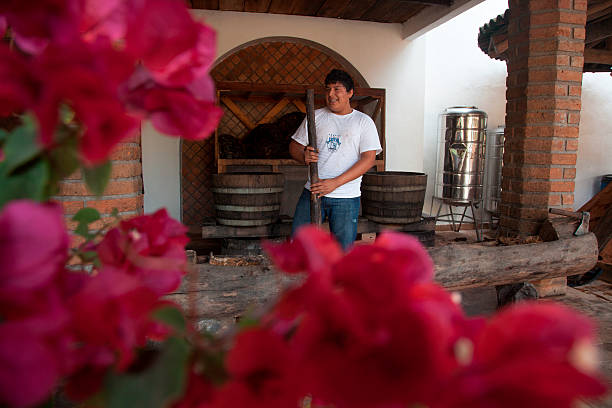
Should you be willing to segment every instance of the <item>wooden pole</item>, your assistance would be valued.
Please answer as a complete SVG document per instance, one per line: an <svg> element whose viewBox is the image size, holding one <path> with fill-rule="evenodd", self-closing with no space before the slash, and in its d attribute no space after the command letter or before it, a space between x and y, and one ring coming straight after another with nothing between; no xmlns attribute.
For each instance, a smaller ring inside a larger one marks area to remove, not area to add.
<svg viewBox="0 0 612 408"><path fill-rule="evenodd" d="M308 140L308 145L314 147L317 151L317 140L314 109L314 89L307 89L306 97ZM310 209L311 223L317 225L322 225L321 204L321 199L311 193ZM318 164L316 163L310 163L309 168L310 180L311 184L319 181L318 172Z"/></svg>

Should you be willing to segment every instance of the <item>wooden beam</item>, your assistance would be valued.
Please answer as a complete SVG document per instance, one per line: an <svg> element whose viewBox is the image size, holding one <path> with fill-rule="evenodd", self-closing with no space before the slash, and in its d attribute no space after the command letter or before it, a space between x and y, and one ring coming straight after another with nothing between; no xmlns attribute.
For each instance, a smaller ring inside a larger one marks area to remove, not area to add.
<svg viewBox="0 0 612 408"><path fill-rule="evenodd" d="M612 65L612 51L596 49L589 48L585 48L584 53L584 63L590 63L601 64Z"/></svg>
<svg viewBox="0 0 612 408"><path fill-rule="evenodd" d="M268 12L271 0L245 0L244 5L244 11L247 12L255 12L264 13Z"/></svg>
<svg viewBox="0 0 612 408"><path fill-rule="evenodd" d="M427 5L434 5L445 6L449 7L453 4L453 0L397 0L401 3L409 3Z"/></svg>
<svg viewBox="0 0 612 408"><path fill-rule="evenodd" d="M244 0L219 0L219 10L226 11L244 11Z"/></svg>
<svg viewBox="0 0 612 408"><path fill-rule="evenodd" d="M335 18L341 16L346 8L349 6L350 0L326 0L320 7L316 12L316 16L321 17L326 17Z"/></svg>
<svg viewBox="0 0 612 408"><path fill-rule="evenodd" d="M191 0L191 7L195 9L219 10L219 0Z"/></svg>
<svg viewBox="0 0 612 408"><path fill-rule="evenodd" d="M229 97L220 97L222 103L227 106L246 127L250 130L254 129L256 126L244 112L241 108L236 105Z"/></svg>
<svg viewBox="0 0 612 408"><path fill-rule="evenodd" d="M376 0L351 0L350 4L345 9L344 14L343 12L342 18L347 19L356 20L360 19L363 15L365 13L372 7L376 4Z"/></svg>
<svg viewBox="0 0 612 408"><path fill-rule="evenodd" d="M268 13L281 14L291 14L292 9L293 5L291 1L283 0L272 0L269 6Z"/></svg>
<svg viewBox="0 0 612 408"><path fill-rule="evenodd" d="M612 37L612 15L610 17L604 20L600 20L596 22L591 23L587 23L586 28L586 36L585 43L588 44L602 40L607 38Z"/></svg>
<svg viewBox="0 0 612 408"><path fill-rule="evenodd" d="M603 15L607 13L607 9L612 7L612 0L607 0L598 4L588 5L587 8L587 21L594 19Z"/></svg>
<svg viewBox="0 0 612 408"><path fill-rule="evenodd" d="M287 98L283 98L266 113L266 115L257 123L260 124L268 123L283 109L284 109L287 104L289 104L289 100Z"/></svg>
<svg viewBox="0 0 612 408"><path fill-rule="evenodd" d="M298 99L293 99L292 101L295 106L297 107L300 112L305 113L306 113L306 107L303 101Z"/></svg>
<svg viewBox="0 0 612 408"><path fill-rule="evenodd" d="M431 6L426 8L415 16L403 23L402 28L402 39L414 39L424 34L434 28L448 21L458 15L484 1L485 0L455 0L451 7L439 6Z"/></svg>

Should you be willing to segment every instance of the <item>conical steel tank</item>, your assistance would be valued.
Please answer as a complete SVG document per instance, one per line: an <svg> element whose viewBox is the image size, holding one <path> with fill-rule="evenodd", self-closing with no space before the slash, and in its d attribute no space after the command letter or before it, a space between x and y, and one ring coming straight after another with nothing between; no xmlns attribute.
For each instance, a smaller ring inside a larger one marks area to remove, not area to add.
<svg viewBox="0 0 612 408"><path fill-rule="evenodd" d="M501 199L501 189L502 169L504 146L504 126L499 126L497 129L487 131L484 185L484 209L496 216L499 212L499 203Z"/></svg>
<svg viewBox="0 0 612 408"><path fill-rule="evenodd" d="M485 157L485 149L487 114L475 107L459 107L446 108L440 116L440 133L438 149L435 196L449 202L458 203L476 203L482 201Z"/></svg>

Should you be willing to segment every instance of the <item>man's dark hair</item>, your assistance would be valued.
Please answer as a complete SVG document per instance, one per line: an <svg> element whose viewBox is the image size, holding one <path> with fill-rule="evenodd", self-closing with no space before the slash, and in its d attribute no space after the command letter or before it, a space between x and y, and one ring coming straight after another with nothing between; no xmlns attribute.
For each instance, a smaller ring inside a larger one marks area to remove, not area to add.
<svg viewBox="0 0 612 408"><path fill-rule="evenodd" d="M334 69L325 77L325 84L326 86L330 84L337 83L341 83L345 88L347 92L348 92L354 89L354 84L353 80L350 75L346 72L342 70L338 69Z"/></svg>

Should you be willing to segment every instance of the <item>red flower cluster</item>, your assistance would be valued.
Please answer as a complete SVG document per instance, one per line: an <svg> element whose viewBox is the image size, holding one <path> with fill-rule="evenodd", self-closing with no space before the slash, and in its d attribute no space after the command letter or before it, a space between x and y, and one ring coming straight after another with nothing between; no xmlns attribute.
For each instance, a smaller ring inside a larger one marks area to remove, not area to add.
<svg viewBox="0 0 612 408"><path fill-rule="evenodd" d="M183 2L179 0L112 0L101 3L94 0L41 0L25 3L20 0L7 0L0 3L0 36L10 26L17 45L31 57L10 51L6 45L0 46L0 115L27 110L34 112L40 124L41 143L52 148L61 104L69 105L84 129L80 144L81 156L90 163L99 163L105 159L115 144L131 134L137 127L141 118L148 117L161 132L191 139L206 138L215 127L222 113L214 104L214 87L207 73L214 59L215 32L191 18Z"/></svg>
<svg viewBox="0 0 612 408"><path fill-rule="evenodd" d="M106 269L120 271L130 275L134 275L146 286L158 295L170 293L179 286L181 278L185 272L186 259L184 249L188 241L186 234L187 228L177 221L169 217L165 209L161 209L151 215L144 215L121 222L119 227L111 229L98 246L97 250L100 260Z"/></svg>
<svg viewBox="0 0 612 408"><path fill-rule="evenodd" d="M290 367L299 367L288 375L298 376L302 396L311 395L315 401L339 407L395 407L421 404L432 407L514 407L522 403L527 406L568 407L576 398L602 395L606 388L588 363L593 346L593 326L584 318L558 305L526 304L509 309L487 323L481 319L467 319L448 293L432 282L433 265L425 250L415 239L398 233L383 233L373 245L356 247L344 256L329 235L313 228L303 228L292 243L267 247L276 264L292 273L306 271L308 276L304 284L284 295L277 307L264 321L272 331L280 333L286 344L282 352L291 355L285 359ZM256 401L243 394L240 406L257 405ZM272 343L267 332L250 341Z"/></svg>
<svg viewBox="0 0 612 408"><path fill-rule="evenodd" d="M165 333L151 317L151 312L160 306L159 290L167 290L180 280L180 271L185 259L183 247L186 241L183 227L162 211L125 222L104 240L105 255L115 250L117 262L104 265L94 276L65 270L68 255L69 239L63 223L61 208L48 204L38 204L27 201L14 201L5 206L0 216L0 357L0 402L15 406L30 406L44 400L61 377L71 378L67 388L75 397L83 397L97 390L107 369L114 365L120 370L125 370L133 360L135 347L144 345L146 338L155 338Z"/></svg>

